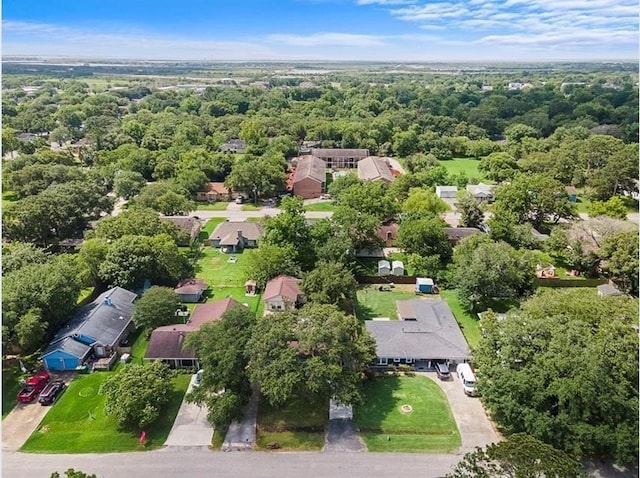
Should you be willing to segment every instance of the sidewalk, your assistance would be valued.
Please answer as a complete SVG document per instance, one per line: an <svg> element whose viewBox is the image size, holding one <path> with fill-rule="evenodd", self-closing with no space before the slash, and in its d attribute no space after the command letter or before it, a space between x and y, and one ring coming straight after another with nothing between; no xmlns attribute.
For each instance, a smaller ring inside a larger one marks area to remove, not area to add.
<svg viewBox="0 0 640 478"><path fill-rule="evenodd" d="M244 451L251 450L255 447L256 435L257 415L259 396L259 392L254 389L250 400L245 410L244 419L240 422L233 422L230 426L228 430L222 447L222 451Z"/></svg>

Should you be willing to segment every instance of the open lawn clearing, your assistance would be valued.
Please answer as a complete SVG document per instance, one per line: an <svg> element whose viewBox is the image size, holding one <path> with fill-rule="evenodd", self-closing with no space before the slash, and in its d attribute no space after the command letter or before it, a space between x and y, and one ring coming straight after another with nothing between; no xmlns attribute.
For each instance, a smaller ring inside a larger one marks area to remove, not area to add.
<svg viewBox="0 0 640 478"><path fill-rule="evenodd" d="M446 397L438 385L425 376L398 376L388 375L374 378L365 383L363 405L354 409L354 424L361 433L369 451L392 452L450 452L459 447L461 443L461 438Z"/></svg>
<svg viewBox="0 0 640 478"><path fill-rule="evenodd" d="M144 360L143 359L147 348L149 343L149 339L150 333L147 329L138 328L135 332L133 332L129 339L131 344L131 362L138 364L143 364Z"/></svg>
<svg viewBox="0 0 640 478"><path fill-rule="evenodd" d="M460 303L455 290L440 291L440 295L445 299L462 331L467 342L472 349L478 346L480 338L479 321L476 314L465 311Z"/></svg>
<svg viewBox="0 0 640 478"><path fill-rule="evenodd" d="M533 256L535 265L540 264L544 269L552 265L555 267L555 272L558 279L575 280L585 279L585 276L572 276L566 264L560 259L552 257L549 253L538 250L534 250L525 252Z"/></svg>
<svg viewBox="0 0 640 478"><path fill-rule="evenodd" d="M243 304L247 304L248 308L259 316L262 315L263 304L261 300L261 295L249 296L245 295L245 288L241 286L239 287L223 287L211 289L207 292L207 298L206 302L211 302L223 299L227 297L231 297Z"/></svg>
<svg viewBox="0 0 640 478"><path fill-rule="evenodd" d="M480 164L480 160L469 158L454 158L450 160L440 160L439 164L444 166L449 174L458 174L463 171L466 173L467 177L471 178L474 177L479 179L483 179L483 174L478 169L478 165Z"/></svg>
<svg viewBox="0 0 640 478"><path fill-rule="evenodd" d="M387 317L393 320L397 320L396 300L404 300L415 299L416 295L413 290L414 286L409 284L396 285L391 291L378 291L379 285L367 285L359 288L357 292L356 315L360 321L369 320L375 317Z"/></svg>
<svg viewBox="0 0 640 478"><path fill-rule="evenodd" d="M250 250L246 250L242 252L232 254L222 253L219 249L206 245L202 249L202 254L196 266L196 277L205 280L210 287L233 287L244 286L245 279L245 272L244 268L249 256L254 252Z"/></svg>
<svg viewBox="0 0 640 478"><path fill-rule="evenodd" d="M157 448L163 445L169 433L189 383L191 375L181 374L173 379L174 389L169 402L157 422L145 429L147 440L146 445L139 444L139 431L121 431L117 429L115 418L105 416L104 411L105 395L99 394L99 390L102 384L114 372L99 372L77 377L49 412L38 428L25 443L21 450L27 452L62 453L101 453L135 451L142 451Z"/></svg>
<svg viewBox="0 0 640 478"><path fill-rule="evenodd" d="M214 202L202 201L196 201L196 210L215 211L222 211L227 209L229 202L219 201Z"/></svg>
<svg viewBox="0 0 640 478"><path fill-rule="evenodd" d="M328 421L328 403L318 403L304 398L295 398L281 408L272 407L265 398L261 399L258 408L257 431L256 445L258 449L271 449L273 444L279 445L278 449L303 451L320 450L324 444L324 436Z"/></svg>
<svg viewBox="0 0 640 478"><path fill-rule="evenodd" d="M336 207L334 203L332 202L318 202L310 204L304 206L305 211L334 211Z"/></svg>

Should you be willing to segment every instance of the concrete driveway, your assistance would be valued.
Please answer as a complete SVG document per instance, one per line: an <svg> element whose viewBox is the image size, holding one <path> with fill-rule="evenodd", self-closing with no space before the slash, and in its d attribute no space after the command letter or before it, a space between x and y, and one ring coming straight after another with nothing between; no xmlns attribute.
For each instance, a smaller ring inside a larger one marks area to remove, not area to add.
<svg viewBox="0 0 640 478"><path fill-rule="evenodd" d="M165 446L174 447L210 447L214 429L207 420L207 408L190 403L183 399L183 401L177 415L173 426L165 443ZM195 378L193 374L187 392L191 391Z"/></svg>
<svg viewBox="0 0 640 478"><path fill-rule="evenodd" d="M350 419L334 419L329 421L328 433L325 440L325 444L322 451L325 452L357 452L366 451L366 447L361 439L358 435Z"/></svg>
<svg viewBox="0 0 640 478"><path fill-rule="evenodd" d="M499 441L502 439L489 418L479 398L465 395L459 379L454 371L451 371L451 380L445 381L439 380L434 372L421 372L420 375L424 375L430 378L439 385L446 395L454 417L461 435L462 444L460 452L463 454L473 450L477 447L483 447L491 443Z"/></svg>
<svg viewBox="0 0 640 478"><path fill-rule="evenodd" d="M18 403L2 422L2 451L14 451L19 449L36 429L42 420L51 408L51 406L41 406L37 400L30 403Z"/></svg>

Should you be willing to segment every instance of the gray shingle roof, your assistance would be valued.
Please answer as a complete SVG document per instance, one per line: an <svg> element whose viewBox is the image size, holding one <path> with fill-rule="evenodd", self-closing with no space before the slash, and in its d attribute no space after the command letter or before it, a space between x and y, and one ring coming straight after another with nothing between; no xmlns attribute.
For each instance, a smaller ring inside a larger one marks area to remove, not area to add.
<svg viewBox="0 0 640 478"><path fill-rule="evenodd" d="M388 182L392 182L394 178L389 167L384 159L378 157L370 156L359 161L357 165L359 179L364 180L376 180L380 179Z"/></svg>
<svg viewBox="0 0 640 478"><path fill-rule="evenodd" d="M398 309L400 313L415 317L416 320L378 321L366 321L365 326L376 341L377 356L383 358L440 359L465 360L470 358L468 346L456 321L445 300L414 299L409 301L398 301Z"/></svg>
<svg viewBox="0 0 640 478"><path fill-rule="evenodd" d="M231 241L233 240L229 236L237 237L238 230L242 232L243 237L249 240L257 240L262 234L262 230L259 224L252 222L238 222L229 221L219 224L209 237L209 240L218 238Z"/></svg>

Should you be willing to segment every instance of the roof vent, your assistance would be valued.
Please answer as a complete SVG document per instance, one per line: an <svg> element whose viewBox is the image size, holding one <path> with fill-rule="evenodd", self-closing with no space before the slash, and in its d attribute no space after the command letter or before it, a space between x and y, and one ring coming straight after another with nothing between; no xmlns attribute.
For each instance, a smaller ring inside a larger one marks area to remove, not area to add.
<svg viewBox="0 0 640 478"><path fill-rule="evenodd" d="M123 316L119 316L119 320L124 320L124 317Z"/></svg>

